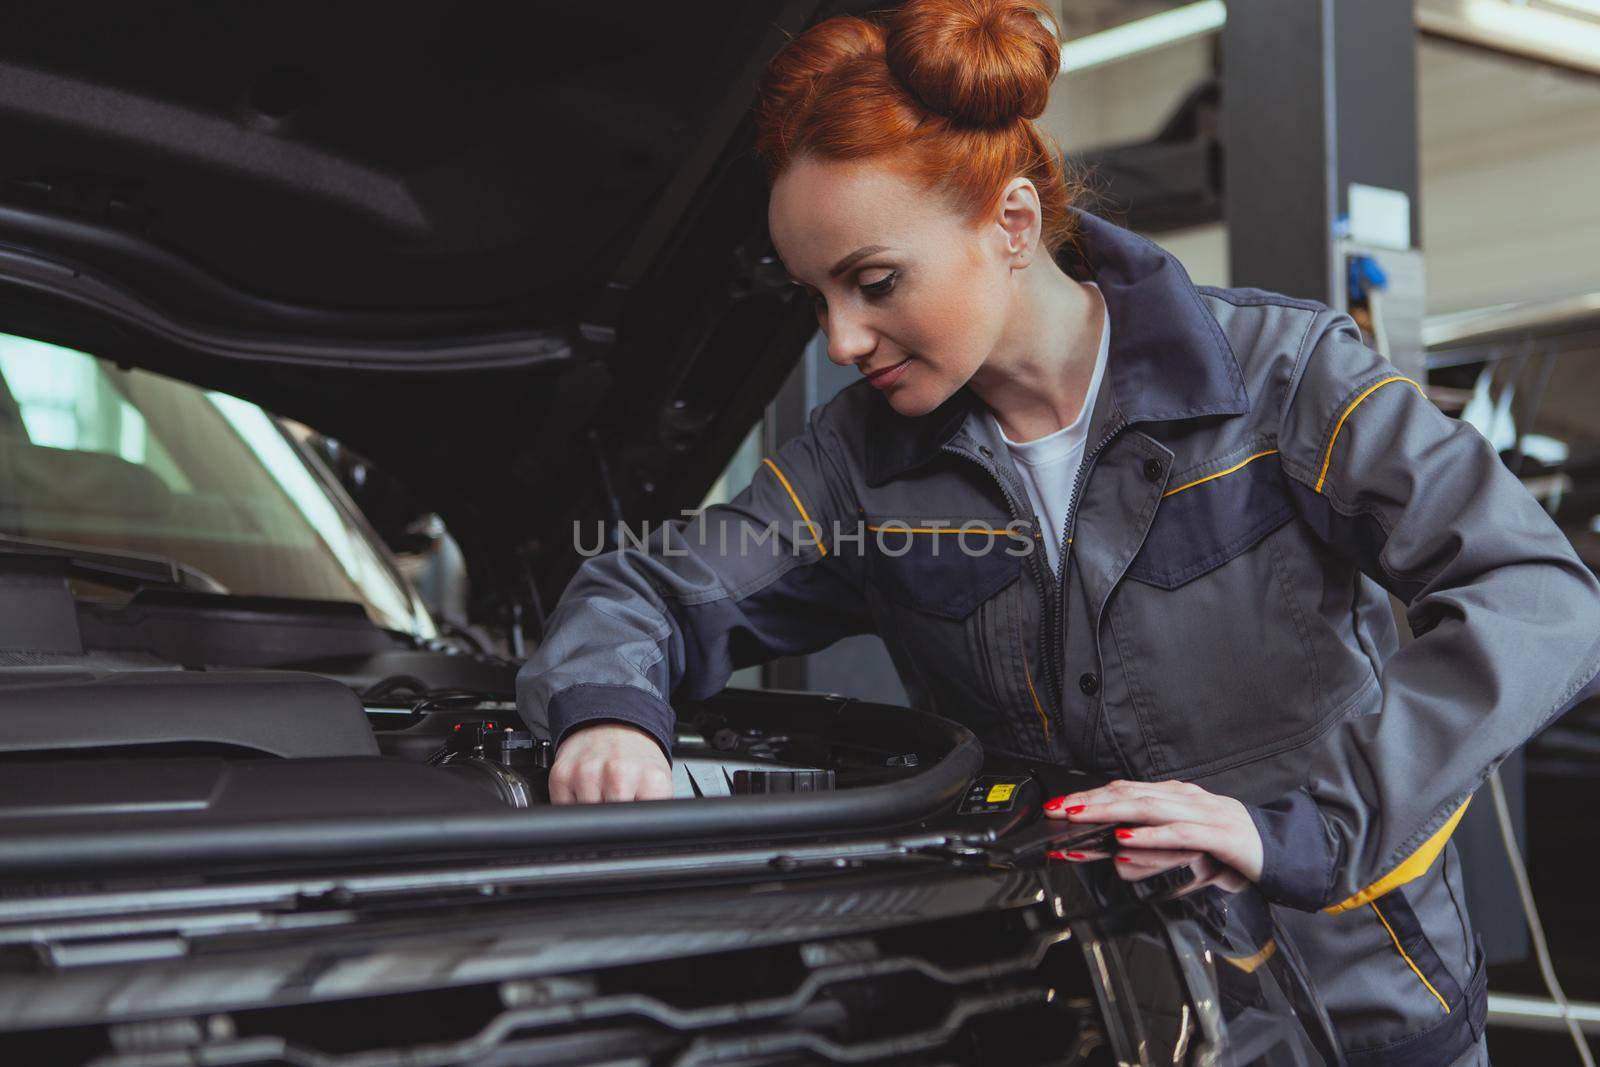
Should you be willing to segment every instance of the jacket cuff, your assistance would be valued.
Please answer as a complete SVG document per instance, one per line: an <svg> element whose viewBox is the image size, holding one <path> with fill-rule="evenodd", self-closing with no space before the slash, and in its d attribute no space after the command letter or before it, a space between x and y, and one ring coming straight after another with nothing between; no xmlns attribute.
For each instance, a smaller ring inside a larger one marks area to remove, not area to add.
<svg viewBox="0 0 1600 1067"><path fill-rule="evenodd" d="M637 727L649 733L661 748L670 764L672 757L671 740L675 731L676 717L671 705L641 688L620 684L579 683L558 692L548 701L547 710L549 727L554 746L558 748L567 733L577 728L605 722L619 722Z"/></svg>
<svg viewBox="0 0 1600 1067"><path fill-rule="evenodd" d="M1257 887L1269 901L1306 911L1318 911L1324 906L1332 879L1333 859L1322 818L1308 790L1300 789L1266 805L1246 805L1263 844L1263 871Z"/></svg>

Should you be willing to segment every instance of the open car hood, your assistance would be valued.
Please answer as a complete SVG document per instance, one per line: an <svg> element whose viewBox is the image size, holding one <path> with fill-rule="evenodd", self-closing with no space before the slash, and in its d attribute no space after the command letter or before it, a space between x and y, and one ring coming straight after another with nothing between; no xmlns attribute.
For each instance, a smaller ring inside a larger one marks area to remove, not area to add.
<svg viewBox="0 0 1600 1067"><path fill-rule="evenodd" d="M696 503L816 329L809 306L790 299L765 234L766 187L750 148L752 90L763 66L789 36L843 6L808 0L727 0L687 5L569 0L539 5L530 25L502 11L314 8L106 7L69 4L0 13L0 332L26 334L242 396L340 439L406 484L422 504L442 514L475 566L509 567L519 545L569 545L573 518L668 516Z"/></svg>

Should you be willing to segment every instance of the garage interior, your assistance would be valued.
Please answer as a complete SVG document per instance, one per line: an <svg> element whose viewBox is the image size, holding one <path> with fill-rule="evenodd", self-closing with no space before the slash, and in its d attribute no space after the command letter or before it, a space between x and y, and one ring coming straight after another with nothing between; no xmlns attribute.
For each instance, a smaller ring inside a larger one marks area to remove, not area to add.
<svg viewBox="0 0 1600 1067"><path fill-rule="evenodd" d="M1059 144L1083 206L1148 237L1175 255L1198 285L1260 287L1351 311L1372 345L1420 382L1440 409L1478 428L1556 521L1591 571L1600 567L1600 0L1050 0L1064 29L1063 69L1040 124ZM1489 1049L1502 1064L1581 1062L1575 1043L1600 1052L1600 938L1585 868L1600 848L1600 821L1591 816L1600 782L1600 700L1577 705L1506 762L1457 829L1470 905L1489 955ZM350 529L369 522L444 633L467 634L504 668L536 643L553 600L533 550L493 576L503 600L470 583L466 558L484 546L451 526L402 475L319 423L321 415L361 403L359 382L320 374L304 365L258 372L269 409L283 416L295 446L322 463L364 515L338 517ZM757 419L727 431L695 408L692 381L659 411L611 413L611 425L640 423L664 440L744 434L725 470L696 472L706 505L730 501L813 410L859 376L831 362L818 334L791 367L760 367L780 387ZM908 700L880 639L860 635L816 653L738 670L732 684L785 700L793 690L898 706ZM562 472L529 474L531 486L592 479L607 499L582 517L658 519L679 509L650 479L670 464L633 439L610 454L594 435L570 441ZM37 443L50 443L48 420L79 418L40 366L76 345L0 324L0 372ZM615 323L601 306L565 341L532 331L515 339L558 370L612 343ZM387 419L407 458L427 459L435 412L424 381ZM541 433L556 443L604 390L586 383L578 367ZM515 252L508 243L459 288L493 278L507 315L527 309L501 260ZM359 173L397 198L368 204L373 219L411 204L377 167ZM536 215L507 183L474 207L489 217L500 197L522 222ZM657 130L633 147L641 159L670 156L673 132ZM256 416L221 399L205 416L238 429ZM452 397L450 432L477 420L475 400ZM511 425L516 397L494 396L485 424ZM762 298L770 262L740 265L738 274ZM188 356L154 355L146 365L182 378ZM382 587L393 619L409 611L398 582ZM672 245L650 215L639 247ZM686 276L724 249L685 252ZM470 240L492 245L490 221L470 220ZM330 331L342 342L359 334L361 313ZM551 307L577 298L544 276ZM512 432L485 431L493 453L518 440ZM342 576L301 594L335 600ZM278 87L290 101L305 88L296 73ZM445 336L454 320L443 313L424 324ZM581 30L584 16L568 13L561 32ZM324 264L329 285L350 273ZM16 184L4 197L37 194ZM553 180L548 196L571 195Z"/></svg>

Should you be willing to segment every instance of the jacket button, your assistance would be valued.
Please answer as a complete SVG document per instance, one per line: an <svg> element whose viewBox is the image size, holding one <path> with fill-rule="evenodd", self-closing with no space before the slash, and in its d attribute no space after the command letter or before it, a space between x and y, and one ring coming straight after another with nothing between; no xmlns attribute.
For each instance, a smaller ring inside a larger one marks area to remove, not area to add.
<svg viewBox="0 0 1600 1067"><path fill-rule="evenodd" d="M1093 695L1099 690L1100 682L1096 674L1090 672L1086 672L1080 676L1079 683L1080 689L1087 695Z"/></svg>
<svg viewBox="0 0 1600 1067"><path fill-rule="evenodd" d="M1164 466L1160 460L1154 458L1150 458L1145 461L1143 468L1144 475L1148 481L1153 482L1159 481L1164 472Z"/></svg>
<svg viewBox="0 0 1600 1067"><path fill-rule="evenodd" d="M978 452L985 458L988 459L993 459L993 451L986 446L979 446Z"/></svg>

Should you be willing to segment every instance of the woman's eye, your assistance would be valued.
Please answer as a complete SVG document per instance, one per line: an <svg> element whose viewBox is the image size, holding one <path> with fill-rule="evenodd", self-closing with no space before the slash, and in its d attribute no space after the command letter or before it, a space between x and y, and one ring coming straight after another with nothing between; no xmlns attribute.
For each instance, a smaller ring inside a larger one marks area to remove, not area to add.
<svg viewBox="0 0 1600 1067"><path fill-rule="evenodd" d="M871 296L881 296L890 292L894 287L898 272L891 271L881 279L873 282L860 285L861 290Z"/></svg>

